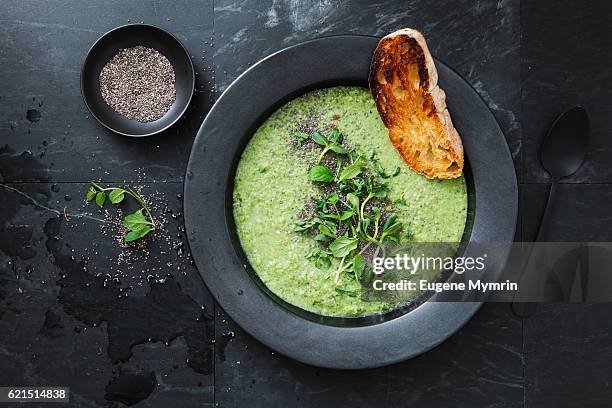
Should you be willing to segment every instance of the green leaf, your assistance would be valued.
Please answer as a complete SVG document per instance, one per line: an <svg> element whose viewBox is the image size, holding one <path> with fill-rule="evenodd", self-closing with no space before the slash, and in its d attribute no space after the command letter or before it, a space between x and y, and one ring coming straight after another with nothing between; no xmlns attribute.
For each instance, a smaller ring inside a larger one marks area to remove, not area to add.
<svg viewBox="0 0 612 408"><path fill-rule="evenodd" d="M349 219L354 213L355 212L348 210L344 210L346 211L343 211L339 218L340 221L343 221Z"/></svg>
<svg viewBox="0 0 612 408"><path fill-rule="evenodd" d="M333 182L333 175L331 169L325 166L321 165L316 165L310 169L309 174L309 178L311 181L326 182Z"/></svg>
<svg viewBox="0 0 612 408"><path fill-rule="evenodd" d="M335 291L341 294L343 294L347 295L351 297L355 297L359 296L359 290L357 289L347 289L339 287L335 287Z"/></svg>
<svg viewBox="0 0 612 408"><path fill-rule="evenodd" d="M365 163L361 162L357 162L348 166L342 170L338 178L338 183L342 182L344 180L351 179L356 177L361 174L362 170L365 165Z"/></svg>
<svg viewBox="0 0 612 408"><path fill-rule="evenodd" d="M155 229L151 222L147 220L147 219L143 213L143 209L140 209L126 216L123 221L123 224L129 231L124 238L124 242L130 242L138 239L143 237Z"/></svg>
<svg viewBox="0 0 612 408"><path fill-rule="evenodd" d="M348 193L347 195L347 199L349 204L354 211L357 211L359 208L359 199L356 195L352 193Z"/></svg>
<svg viewBox="0 0 612 408"><path fill-rule="evenodd" d="M96 197L97 191L92 185L87 193L87 202L89 202L93 200Z"/></svg>
<svg viewBox="0 0 612 408"><path fill-rule="evenodd" d="M324 235L331 238L335 238L335 235L328 226L323 224L319 224L319 231Z"/></svg>
<svg viewBox="0 0 612 408"><path fill-rule="evenodd" d="M358 244L358 238L350 238L346 236L343 236L336 239L330 244L329 249L335 257L341 258L348 255L352 251L356 249Z"/></svg>
<svg viewBox="0 0 612 408"><path fill-rule="evenodd" d="M377 207L373 207L372 210L374 214L374 220L377 224L380 219L381 217L381 212L379 208Z"/></svg>
<svg viewBox="0 0 612 408"><path fill-rule="evenodd" d="M389 238L389 240L393 241L390 236L400 231L402 227L401 223L397 221L397 217L396 214L392 214L386 221L383 227L383 233L381 237L381 241L385 239L385 238Z"/></svg>
<svg viewBox="0 0 612 408"><path fill-rule="evenodd" d="M358 282L362 284L367 284L367 278L366 273L365 262L361 254L357 254L352 258L353 266L353 271Z"/></svg>
<svg viewBox="0 0 612 408"><path fill-rule="evenodd" d="M110 191L110 192L108 197L112 204L116 204L121 202L124 198L125 194L125 190L120 188L115 188Z"/></svg>
<svg viewBox="0 0 612 408"><path fill-rule="evenodd" d="M150 225L142 225L141 227L131 231L127 233L124 237L124 242L129 242L134 241L143 237L149 233L150 232L154 230L154 228Z"/></svg>
<svg viewBox="0 0 612 408"><path fill-rule="evenodd" d="M317 234L314 238L314 240L319 241L328 241L329 239L330 238L323 234Z"/></svg>
<svg viewBox="0 0 612 408"><path fill-rule="evenodd" d="M339 200L339 198L338 194L334 193L332 193L327 197L327 201L332 204L335 205Z"/></svg>
<svg viewBox="0 0 612 408"><path fill-rule="evenodd" d="M331 265L331 259L326 255L324 256L320 256L316 258L315 262L315 266L320 269L328 269Z"/></svg>
<svg viewBox="0 0 612 408"><path fill-rule="evenodd" d="M361 220L362 224L362 230L365 232L369 228L371 221L369 218L364 218Z"/></svg>
<svg viewBox="0 0 612 408"><path fill-rule="evenodd" d="M375 187L372 191L373 195L378 198L386 198L389 191L389 187L385 184L381 184L381 185Z"/></svg>
<svg viewBox="0 0 612 408"><path fill-rule="evenodd" d="M148 221L143 213L143 209L140 209L126 216L123 220L123 225L129 230L133 231L143 227L141 225L148 225L152 224Z"/></svg>
<svg viewBox="0 0 612 408"><path fill-rule="evenodd" d="M321 213L319 213L319 216L326 219L333 219L338 220L339 218L339 216L335 214Z"/></svg>
<svg viewBox="0 0 612 408"><path fill-rule="evenodd" d="M336 128L332 128L329 134L329 139L332 143L336 144L340 144L342 142L343 136L340 131Z"/></svg>
<svg viewBox="0 0 612 408"><path fill-rule="evenodd" d="M327 226L334 235L337 234L337 227L335 223L328 220L322 221L322 223Z"/></svg>
<svg viewBox="0 0 612 408"><path fill-rule="evenodd" d="M385 179L390 177L386 172L386 171L383 166L379 163L376 157L374 156L372 160L373 160L373 167L376 172L383 178L385 178Z"/></svg>
<svg viewBox="0 0 612 408"><path fill-rule="evenodd" d="M293 221L294 226L292 230L295 232L299 232L307 230L313 227L316 223L314 220L307 221L301 220L298 219Z"/></svg>
<svg viewBox="0 0 612 408"><path fill-rule="evenodd" d="M384 230L384 234L388 236L394 234L400 230L402 226L401 223L396 223Z"/></svg>
<svg viewBox="0 0 612 408"><path fill-rule="evenodd" d="M101 192L97 192L95 198L96 203L99 207L103 207L105 200L106 200L106 196L105 192L99 191Z"/></svg>
<svg viewBox="0 0 612 408"><path fill-rule="evenodd" d="M319 210L324 211L328 211L328 208L326 200L322 199L317 199L316 204L316 208Z"/></svg>
<svg viewBox="0 0 612 408"><path fill-rule="evenodd" d="M309 138L309 135L305 133L300 131L296 131L294 134L294 136L299 143L303 143L305 141Z"/></svg>
<svg viewBox="0 0 612 408"><path fill-rule="evenodd" d="M394 199L393 202L394 203L396 204L407 205L407 200L406 202L405 196L403 193L401 196Z"/></svg>
<svg viewBox="0 0 612 408"><path fill-rule="evenodd" d="M333 144L334 145L330 145L329 148L336 153L341 154L348 154L349 151L345 148L339 145Z"/></svg>
<svg viewBox="0 0 612 408"><path fill-rule="evenodd" d="M340 156L336 156L335 158L336 168L336 175L338 174L342 167L343 161L341 157Z"/></svg>
<svg viewBox="0 0 612 408"><path fill-rule="evenodd" d="M383 231L385 231L392 226L395 222L397 218L397 215L395 214L391 214L387 219L383 227Z"/></svg>
<svg viewBox="0 0 612 408"><path fill-rule="evenodd" d="M315 132L315 133L311 135L311 139L316 143L323 146L327 146L328 143L326 138L319 132Z"/></svg>

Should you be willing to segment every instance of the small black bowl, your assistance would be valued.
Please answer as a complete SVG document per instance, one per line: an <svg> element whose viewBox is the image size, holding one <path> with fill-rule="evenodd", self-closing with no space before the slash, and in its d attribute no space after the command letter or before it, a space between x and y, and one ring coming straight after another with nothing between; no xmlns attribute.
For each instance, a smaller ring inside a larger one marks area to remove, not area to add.
<svg viewBox="0 0 612 408"><path fill-rule="evenodd" d="M185 112L191 100L194 91L195 81L194 67L187 51L176 38L167 32L155 26L140 24L131 24L118 27L108 32L98 39L89 51L82 66L81 77L81 90L86 106L94 117L105 127L121 135L135 137L142 137L154 135L167 129L175 123ZM99 75L105 64L122 49L136 46L143 46L155 49L167 58L174 68L175 76L176 100L166 114L158 120L145 123L128 119L116 112L103 100L99 85Z"/></svg>

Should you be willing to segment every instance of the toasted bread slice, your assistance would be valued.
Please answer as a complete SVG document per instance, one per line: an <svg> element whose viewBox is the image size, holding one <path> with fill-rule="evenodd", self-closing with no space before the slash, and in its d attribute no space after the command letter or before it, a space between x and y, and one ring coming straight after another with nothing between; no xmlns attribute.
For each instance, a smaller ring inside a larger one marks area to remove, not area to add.
<svg viewBox="0 0 612 408"><path fill-rule="evenodd" d="M463 146L458 133L452 123L446 104L444 91L439 88L437 71L423 35L415 29L403 29L390 34L381 39L376 49L370 66L369 85L380 115L388 131L390 139L406 163L417 172L429 178L449 179L459 177L462 173L464 162Z"/></svg>

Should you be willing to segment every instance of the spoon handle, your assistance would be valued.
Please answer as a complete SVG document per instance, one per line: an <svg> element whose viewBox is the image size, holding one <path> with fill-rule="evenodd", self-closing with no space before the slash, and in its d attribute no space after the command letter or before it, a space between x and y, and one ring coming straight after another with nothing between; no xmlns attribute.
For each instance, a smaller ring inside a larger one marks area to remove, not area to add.
<svg viewBox="0 0 612 408"><path fill-rule="evenodd" d="M549 194L545 209L541 219L536 237L534 242L539 242L542 238L551 213L552 204L555 198L558 185L558 181L555 179L553 179L550 187Z"/></svg>
<svg viewBox="0 0 612 408"><path fill-rule="evenodd" d="M549 220L558 185L558 180L553 179L550 187L549 194L545 209L540 221L537 234L534 242L539 242L542 238ZM536 311L537 307L537 303L533 302L517 302L516 300L512 302L512 309L517 316L523 318L531 317ZM527 268L531 261L534 254L535 245L527 256L526 261L525 268Z"/></svg>

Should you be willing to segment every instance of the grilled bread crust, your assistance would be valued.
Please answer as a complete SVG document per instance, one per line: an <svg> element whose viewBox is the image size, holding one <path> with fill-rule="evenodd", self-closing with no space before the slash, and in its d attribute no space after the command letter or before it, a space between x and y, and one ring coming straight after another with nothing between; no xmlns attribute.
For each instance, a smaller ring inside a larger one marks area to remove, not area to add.
<svg viewBox="0 0 612 408"><path fill-rule="evenodd" d="M431 179L449 179L459 177L462 173L464 162L463 146L460 137L453 124L445 102L445 93L438 85L438 74L424 37L419 31L410 28L397 31L382 38L376 49L371 62L369 74L369 85L380 115L388 131L391 142L401 155L405 163L417 172Z"/></svg>

